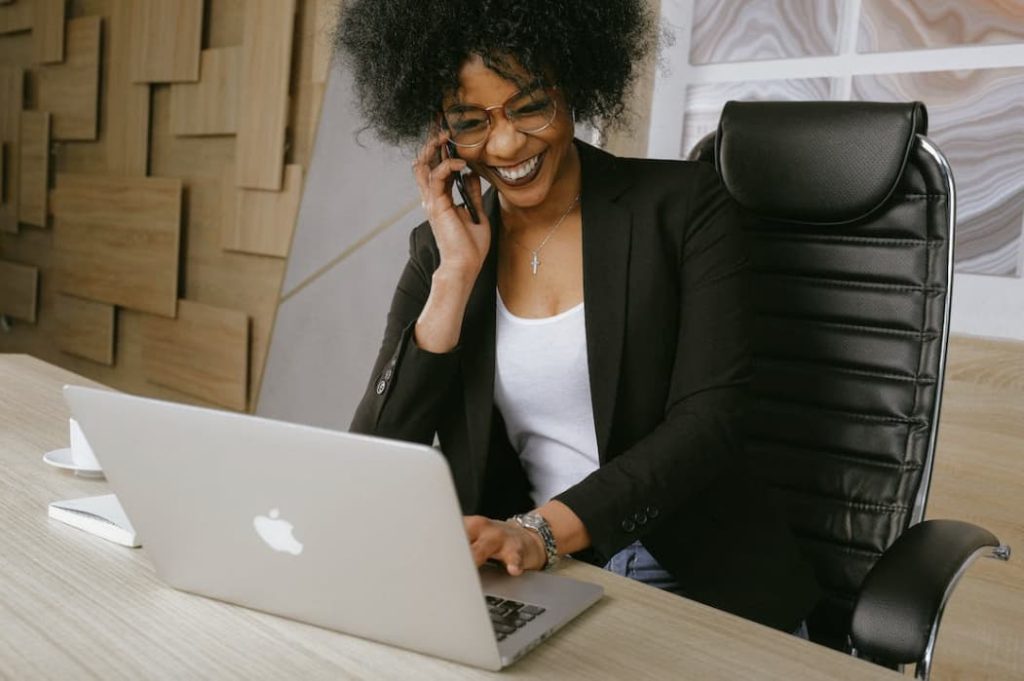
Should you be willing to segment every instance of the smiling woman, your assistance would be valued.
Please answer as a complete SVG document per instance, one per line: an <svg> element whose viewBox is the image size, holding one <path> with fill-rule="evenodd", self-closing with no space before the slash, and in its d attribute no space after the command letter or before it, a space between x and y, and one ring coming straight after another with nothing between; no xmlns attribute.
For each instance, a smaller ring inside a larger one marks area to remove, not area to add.
<svg viewBox="0 0 1024 681"><path fill-rule="evenodd" d="M358 432L430 444L437 436L458 490L471 550L478 564L497 558L512 575L552 566L560 554L571 554L625 575L785 630L795 631L818 597L812 574L763 490L748 475L738 434L749 375L747 283L739 212L707 165L617 158L573 138L575 120L622 124L624 94L655 37L655 22L644 0L591 0L584 3L543 0L355 0L347 4L336 31L336 46L353 72L365 121L385 141L419 146L412 168L427 219L410 235L410 257L393 296L381 349L351 427ZM456 184L473 211L451 199Z"/></svg>

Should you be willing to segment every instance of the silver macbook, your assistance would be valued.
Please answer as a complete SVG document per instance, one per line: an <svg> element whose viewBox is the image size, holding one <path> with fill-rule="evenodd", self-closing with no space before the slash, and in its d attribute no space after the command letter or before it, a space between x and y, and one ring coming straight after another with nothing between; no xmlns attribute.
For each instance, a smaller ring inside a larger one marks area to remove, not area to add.
<svg viewBox="0 0 1024 681"><path fill-rule="evenodd" d="M472 560L451 475L443 456L433 448L75 386L65 386L63 394L161 578L175 588L393 645L492 670L509 665L602 597L602 587L550 574L533 572L514 578L490 564L478 570Z"/></svg>

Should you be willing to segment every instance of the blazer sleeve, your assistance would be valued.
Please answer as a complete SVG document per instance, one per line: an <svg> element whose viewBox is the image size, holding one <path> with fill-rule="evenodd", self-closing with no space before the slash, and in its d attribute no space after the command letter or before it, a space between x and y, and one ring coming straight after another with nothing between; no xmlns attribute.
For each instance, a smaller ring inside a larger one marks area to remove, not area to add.
<svg viewBox="0 0 1024 681"><path fill-rule="evenodd" d="M372 370L368 385L351 422L350 431L365 434L432 445L437 427L438 415L447 392L458 370L458 347L447 353L432 353L416 346L414 335L416 322L430 293L432 275L440 260L427 223L423 223L410 234L409 259L401 275L389 309L383 341Z"/></svg>
<svg viewBox="0 0 1024 681"><path fill-rule="evenodd" d="M697 164L688 210L681 219L686 221L679 263L680 309L675 355L663 420L651 431L573 487L555 497L576 512L591 536L591 548L607 558L629 543L677 523L672 516L739 463L742 444L739 433L750 373L749 312L747 297L747 259L742 231L743 214L721 185L717 175L710 165ZM645 522L634 521L642 513Z"/></svg>

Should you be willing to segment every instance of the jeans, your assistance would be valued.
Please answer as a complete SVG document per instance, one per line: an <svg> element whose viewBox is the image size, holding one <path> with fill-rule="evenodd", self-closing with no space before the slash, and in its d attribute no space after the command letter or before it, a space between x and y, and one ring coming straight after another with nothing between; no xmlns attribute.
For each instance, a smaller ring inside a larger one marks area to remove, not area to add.
<svg viewBox="0 0 1024 681"><path fill-rule="evenodd" d="M612 556L603 568L611 572L678 595L683 595L683 589L673 576L664 569L645 548L640 541L635 541ZM805 640L809 638L806 622L801 622L800 626L791 633Z"/></svg>

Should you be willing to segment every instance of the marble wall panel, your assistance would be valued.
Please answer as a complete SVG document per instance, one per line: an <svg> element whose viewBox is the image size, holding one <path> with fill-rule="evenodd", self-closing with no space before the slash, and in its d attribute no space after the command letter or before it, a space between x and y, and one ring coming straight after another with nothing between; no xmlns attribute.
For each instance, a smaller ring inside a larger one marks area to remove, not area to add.
<svg viewBox="0 0 1024 681"><path fill-rule="evenodd" d="M994 69L858 76L853 79L852 95L854 99L889 101L922 100L929 108L929 136L943 151L951 164L957 188L958 219L956 241L957 271L1021 277L1022 226L1024 218L1024 133L1024 68Z"/></svg>
<svg viewBox="0 0 1024 681"><path fill-rule="evenodd" d="M862 0L857 49L861 52L890 51L963 45L990 44L1024 42L1024 0L907 0Z"/></svg>
<svg viewBox="0 0 1024 681"><path fill-rule="evenodd" d="M829 78L800 79L697 84L688 86L684 119L684 132L679 156L686 158L696 143L707 134L716 130L723 105L730 100L756 101L777 100L828 100L830 95L831 83Z"/></svg>
<svg viewBox="0 0 1024 681"><path fill-rule="evenodd" d="M834 0L695 0L690 51L690 63L696 64L828 55L837 53L839 31L839 10L841 3Z"/></svg>

